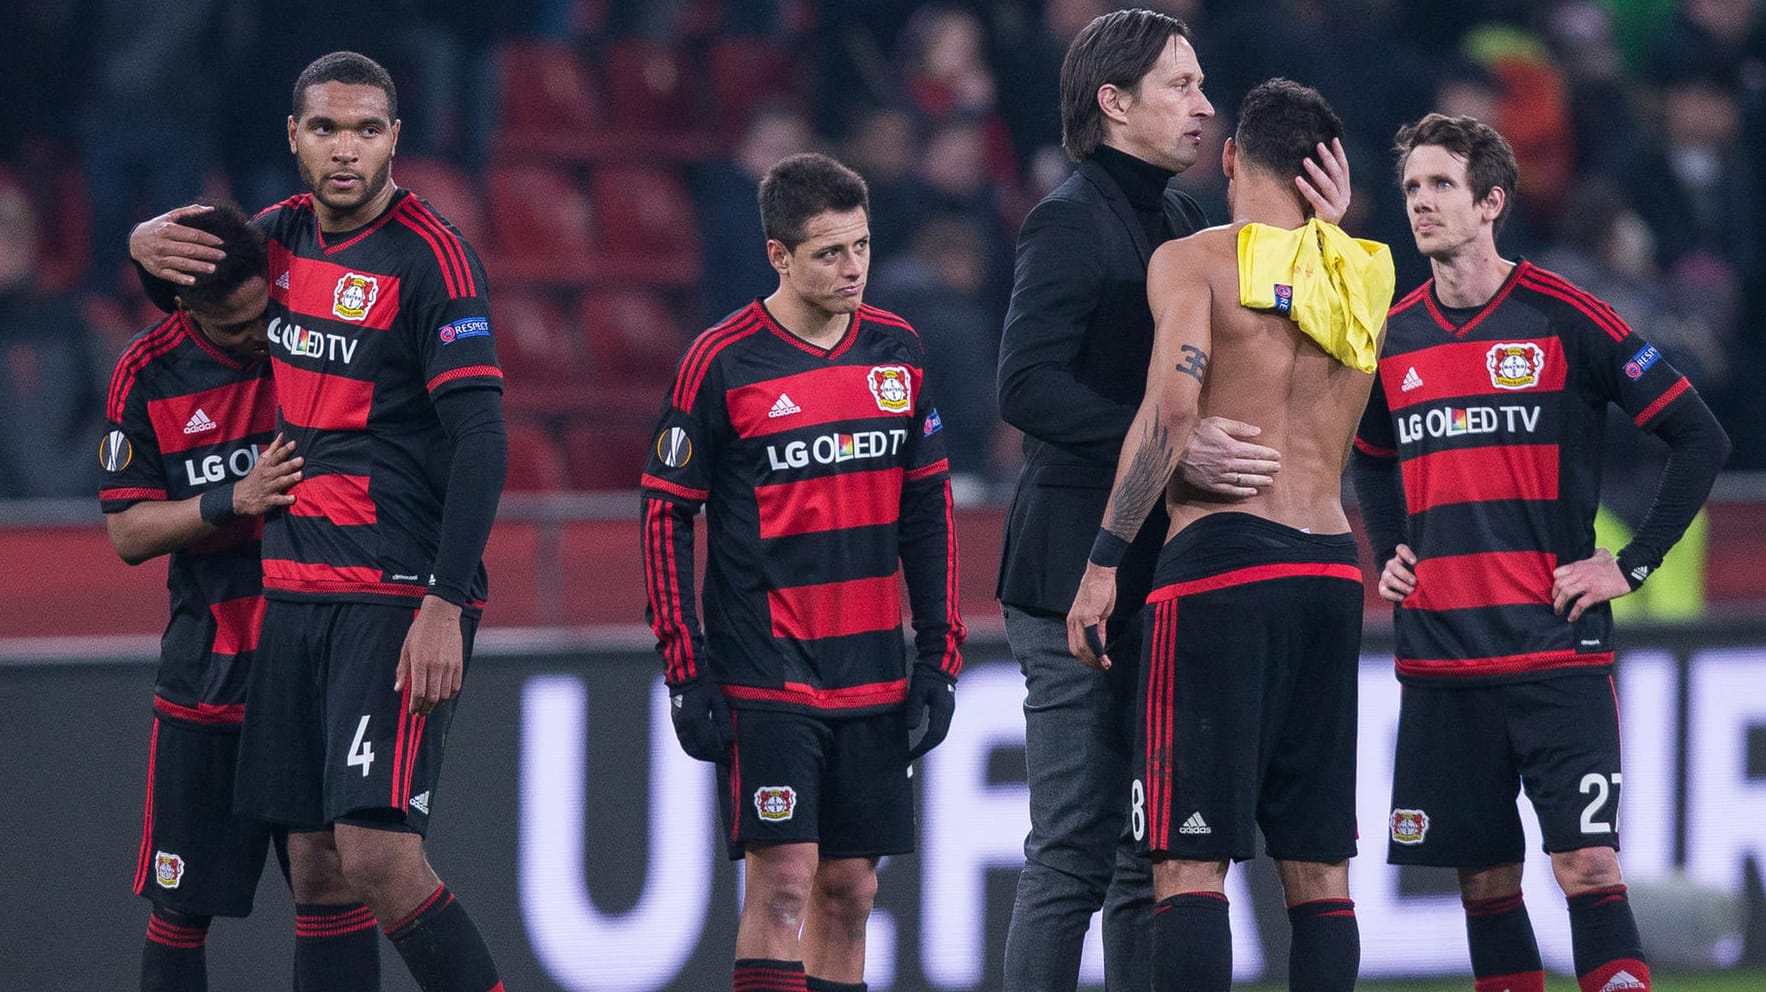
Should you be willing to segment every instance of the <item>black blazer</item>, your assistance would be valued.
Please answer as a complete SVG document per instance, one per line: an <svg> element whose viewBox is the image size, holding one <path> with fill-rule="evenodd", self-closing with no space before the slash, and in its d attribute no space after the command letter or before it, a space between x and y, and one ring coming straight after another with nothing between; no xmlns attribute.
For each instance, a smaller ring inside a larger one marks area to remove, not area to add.
<svg viewBox="0 0 1766 992"><path fill-rule="evenodd" d="M1102 166L1089 159L1030 212L1019 234L1013 289L1000 350L998 394L1002 419L1024 432L1025 462L1008 517L996 596L1004 603L1028 611L1064 616L1071 605L1110 492L1121 446L1143 397L1153 340L1153 321L1146 295L1146 270L1154 248L1121 188ZM1168 520L1160 506L1146 523L1118 572L1118 600L1111 635L1144 604ZM1167 187L1164 208L1171 227L1181 238L1206 225L1200 207L1186 193Z"/></svg>

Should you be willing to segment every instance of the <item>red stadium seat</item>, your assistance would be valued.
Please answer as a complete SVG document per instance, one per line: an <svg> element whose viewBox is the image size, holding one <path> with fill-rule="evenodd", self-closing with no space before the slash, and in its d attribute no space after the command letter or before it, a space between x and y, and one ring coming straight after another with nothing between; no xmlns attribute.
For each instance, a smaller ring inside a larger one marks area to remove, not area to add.
<svg viewBox="0 0 1766 992"><path fill-rule="evenodd" d="M640 166L608 166L596 169L591 181L591 195L604 254L597 266L597 278L681 287L692 285L699 278L699 237L693 204L683 182L671 172Z"/></svg>
<svg viewBox="0 0 1766 992"><path fill-rule="evenodd" d="M701 117L696 101L697 69L680 50L659 42L643 40L624 40L610 46L606 59L606 85L611 124L628 132L677 132L693 129Z"/></svg>
<svg viewBox="0 0 1766 992"><path fill-rule="evenodd" d="M487 233L484 222L483 199L472 179L461 169L447 162L415 156L398 156L394 164L395 178L399 186L412 190L455 226L475 248L480 247Z"/></svg>
<svg viewBox="0 0 1766 992"><path fill-rule="evenodd" d="M491 233L487 262L493 281L544 282L578 285L586 281L593 267L590 257L593 250L589 204L573 177L566 171L535 165L493 167L487 178Z"/></svg>
<svg viewBox="0 0 1766 992"><path fill-rule="evenodd" d="M542 160L584 162L627 155L630 142L614 130L605 127L599 108L603 101L597 82L587 63L574 49L563 43L526 38L506 41L500 51L502 90L502 120L497 146L501 160Z"/></svg>
<svg viewBox="0 0 1766 992"><path fill-rule="evenodd" d="M769 100L801 105L795 63L789 54L773 39L757 36L737 36L718 39L712 46L709 58L714 107L714 118L724 140L734 140L747 125L756 106Z"/></svg>
<svg viewBox="0 0 1766 992"><path fill-rule="evenodd" d="M581 325L586 332L591 367L597 378L611 378L621 382L668 384L685 345L680 322L661 297L653 293L635 289L585 294L581 307Z"/></svg>
<svg viewBox="0 0 1766 992"><path fill-rule="evenodd" d="M629 490L637 488L648 457L650 440L656 414L661 408L663 391L658 389L653 402L639 414L629 411L622 418L611 411L592 413L565 423L563 445L566 455L567 478L572 488L596 490Z"/></svg>
<svg viewBox="0 0 1766 992"><path fill-rule="evenodd" d="M508 492L554 492L566 489L567 479L562 454L554 437L544 428L518 418L511 418L506 423L508 442L508 474L504 489Z"/></svg>
<svg viewBox="0 0 1766 992"><path fill-rule="evenodd" d="M566 322L563 310L547 294L519 290L497 294L493 304L493 331L505 379L505 399L510 408L554 413L570 407L587 376L576 329Z"/></svg>

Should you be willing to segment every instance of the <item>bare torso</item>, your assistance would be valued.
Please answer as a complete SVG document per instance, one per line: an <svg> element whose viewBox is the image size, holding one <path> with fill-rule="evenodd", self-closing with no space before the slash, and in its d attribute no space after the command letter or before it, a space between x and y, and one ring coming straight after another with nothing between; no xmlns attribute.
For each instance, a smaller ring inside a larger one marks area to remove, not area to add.
<svg viewBox="0 0 1766 992"><path fill-rule="evenodd" d="M1201 231L1187 239L1186 264L1200 264L1210 295L1211 346L1207 374L1200 393L1200 417L1220 416L1255 424L1263 430L1256 442L1281 451L1281 468L1271 485L1252 497L1225 502L1184 484L1180 473L1174 475L1165 497L1171 521L1167 539L1204 515L1225 511L1250 513L1310 533L1335 534L1350 530L1341 502L1341 482L1356 430L1375 378L1329 356L1285 316L1240 306L1236 245L1241 223Z"/></svg>

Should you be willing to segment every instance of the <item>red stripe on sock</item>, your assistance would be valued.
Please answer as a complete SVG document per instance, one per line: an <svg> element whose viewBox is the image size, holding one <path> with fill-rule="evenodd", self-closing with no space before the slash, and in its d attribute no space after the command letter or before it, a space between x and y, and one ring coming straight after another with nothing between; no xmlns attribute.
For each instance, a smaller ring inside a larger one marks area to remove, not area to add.
<svg viewBox="0 0 1766 992"><path fill-rule="evenodd" d="M384 928L385 932L390 935L395 932L403 929L425 913L445 895L447 899L441 904L442 908L453 901L453 896L444 883L438 885L437 889L421 904L405 917L393 924Z"/></svg>

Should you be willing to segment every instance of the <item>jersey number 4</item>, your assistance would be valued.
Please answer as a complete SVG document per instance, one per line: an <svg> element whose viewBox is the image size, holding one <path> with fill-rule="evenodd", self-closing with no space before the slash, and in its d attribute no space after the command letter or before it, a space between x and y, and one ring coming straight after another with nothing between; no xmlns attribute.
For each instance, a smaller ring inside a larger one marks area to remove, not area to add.
<svg viewBox="0 0 1766 992"><path fill-rule="evenodd" d="M370 715L363 715L355 732L346 761L348 767L361 766L361 777L368 777L375 757L371 743L367 740L367 731L370 720Z"/></svg>

